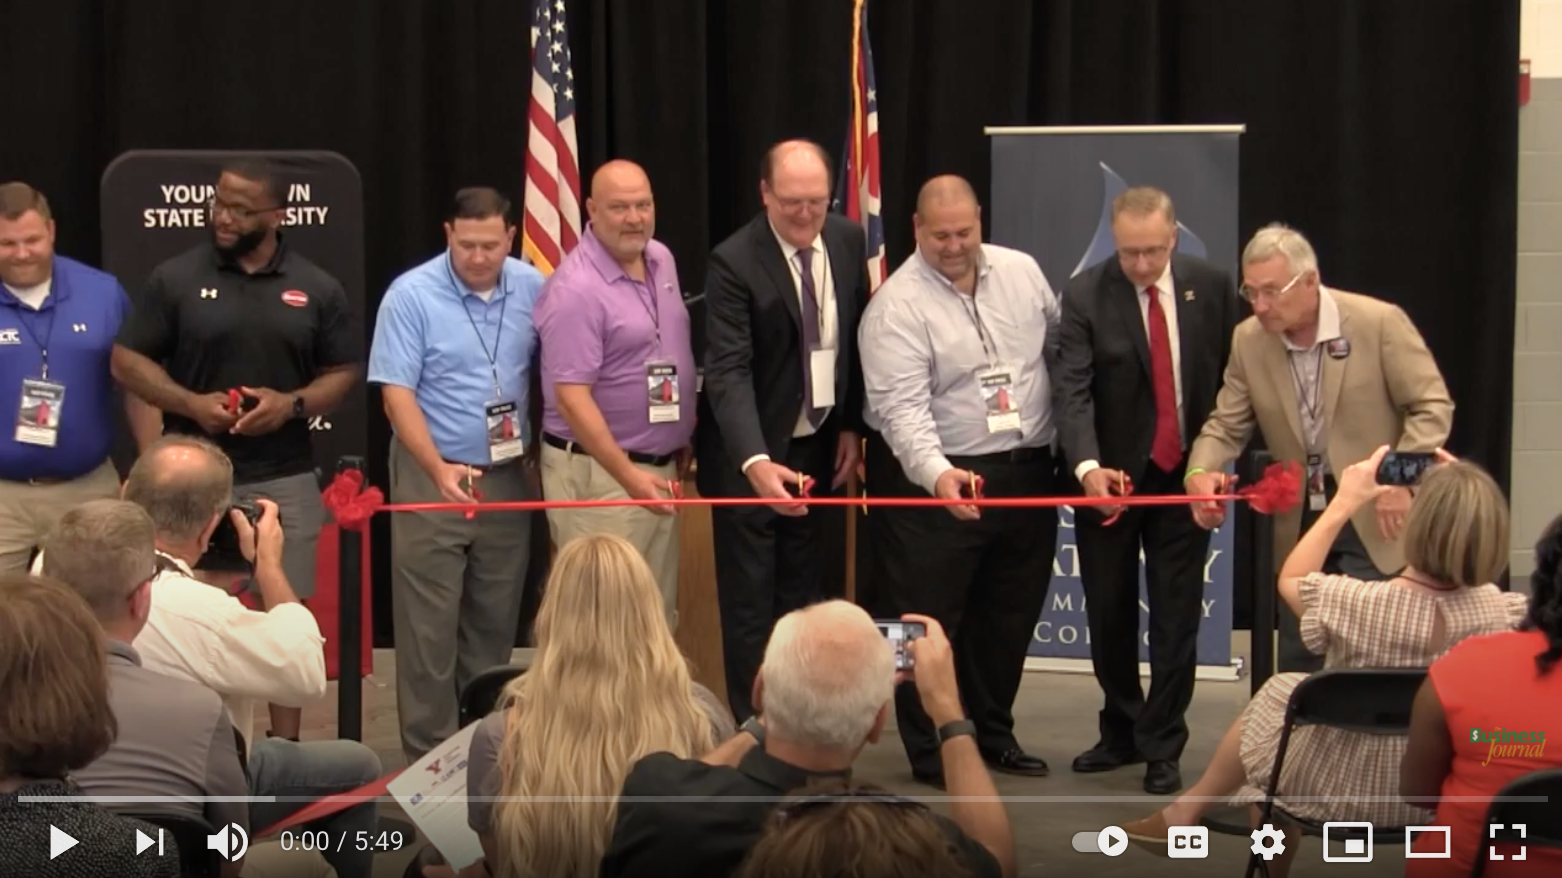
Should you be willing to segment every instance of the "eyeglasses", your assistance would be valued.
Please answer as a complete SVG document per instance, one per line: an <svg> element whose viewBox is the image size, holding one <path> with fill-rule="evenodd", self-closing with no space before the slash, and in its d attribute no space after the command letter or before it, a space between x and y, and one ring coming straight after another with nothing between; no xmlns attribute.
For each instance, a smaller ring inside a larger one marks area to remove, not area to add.
<svg viewBox="0 0 1562 878"><path fill-rule="evenodd" d="M805 207L813 211L819 211L825 209L829 203L829 198L781 198L776 199L784 211L795 212Z"/></svg>
<svg viewBox="0 0 1562 878"><path fill-rule="evenodd" d="M1136 261L1143 258L1160 258L1171 250L1167 244L1154 247L1144 248L1121 248L1117 251L1121 257L1129 261Z"/></svg>
<svg viewBox="0 0 1562 878"><path fill-rule="evenodd" d="M1275 300L1284 296L1292 290L1300 279L1308 272L1297 273L1284 287L1277 289L1271 287L1255 289L1244 283L1239 289L1239 294L1250 303L1260 298Z"/></svg>
<svg viewBox="0 0 1562 878"><path fill-rule="evenodd" d="M260 214L281 209L281 206L275 206L251 209L232 205L213 197L207 201L206 206L209 214L215 217L222 213L227 213L239 222L243 223Z"/></svg>

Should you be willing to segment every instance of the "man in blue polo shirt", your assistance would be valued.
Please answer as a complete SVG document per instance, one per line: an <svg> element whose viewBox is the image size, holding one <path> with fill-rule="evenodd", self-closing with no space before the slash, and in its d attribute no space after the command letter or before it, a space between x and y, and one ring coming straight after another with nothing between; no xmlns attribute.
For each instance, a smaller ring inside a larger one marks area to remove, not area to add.
<svg viewBox="0 0 1562 878"><path fill-rule="evenodd" d="M55 225L45 196L23 182L0 184L0 409L14 422L0 433L0 572L26 572L35 547L66 511L83 502L117 495L120 480L108 456L118 425L109 361L114 340L131 303L119 282L111 275L54 253ZM128 413L137 436L148 429L154 438L159 429L157 412L127 393Z"/></svg>
<svg viewBox="0 0 1562 878"><path fill-rule="evenodd" d="M394 432L389 461L391 502L398 503L534 500L536 493L522 461L535 436L528 419L537 334L531 314L543 281L540 272L511 256L515 232L509 201L492 188L467 188L457 193L451 219L444 225L448 250L394 280L381 302L370 356L368 381L382 387L384 407ZM459 692L481 671L509 661L519 623L530 542L530 513L484 513L468 518L454 512L398 513L392 516L393 615L397 665L397 699L403 748L410 764L457 731Z"/></svg>

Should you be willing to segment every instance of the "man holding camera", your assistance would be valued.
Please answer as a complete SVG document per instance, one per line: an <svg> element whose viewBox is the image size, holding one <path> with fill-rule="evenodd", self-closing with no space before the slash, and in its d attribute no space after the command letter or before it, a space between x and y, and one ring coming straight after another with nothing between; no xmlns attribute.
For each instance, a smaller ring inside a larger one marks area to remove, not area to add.
<svg viewBox="0 0 1562 878"><path fill-rule="evenodd" d="M218 447L199 437L168 435L154 442L131 468L123 498L144 508L156 526L157 574L151 585L151 605L146 623L133 644L147 670L203 684L221 695L247 752L251 795L276 795L278 801L251 803L250 824L259 829L281 820L315 799L350 791L379 778L382 764L372 749L347 739L302 742L274 736L255 740L252 727L256 701L298 709L326 693L323 640L316 620L298 599L283 568L284 538L275 501L259 499L260 514L254 528L241 511L232 508L233 465ZM264 609L256 612L222 590L195 578L192 567L207 551L212 535L226 518L238 532L240 550L254 565L254 581ZM373 831L378 821L372 799L328 817L319 825L335 838ZM370 876L373 855L346 846L325 856L341 878Z"/></svg>
<svg viewBox="0 0 1562 878"><path fill-rule="evenodd" d="M233 460L238 495L244 499L267 498L277 503L288 542L283 562L291 586L305 599L313 596L318 535L325 521L308 420L335 411L360 377L361 341L340 282L289 247L280 231L287 190L277 171L260 162L236 162L224 167L209 206L212 240L156 267L124 324L111 357L114 377L164 413L166 431L212 438ZM273 733L297 738L299 715L274 708Z"/></svg>

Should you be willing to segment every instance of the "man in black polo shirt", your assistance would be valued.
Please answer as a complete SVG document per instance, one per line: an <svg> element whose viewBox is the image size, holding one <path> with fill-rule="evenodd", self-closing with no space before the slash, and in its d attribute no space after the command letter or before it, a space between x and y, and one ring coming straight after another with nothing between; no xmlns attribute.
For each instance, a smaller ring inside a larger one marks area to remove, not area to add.
<svg viewBox="0 0 1562 878"><path fill-rule="evenodd" d="M308 420L335 411L361 376L361 339L340 282L288 247L279 229L284 213L286 188L275 170L263 163L245 161L225 165L207 209L213 240L158 265L121 329L112 357L113 376L165 414L165 431L208 436L233 460L236 499L271 498L278 506L284 534L284 572L294 592L304 600L314 595L315 549L324 519ZM297 738L298 711L272 707L273 734Z"/></svg>
<svg viewBox="0 0 1562 878"><path fill-rule="evenodd" d="M776 624L754 687L753 702L760 715L745 722L740 733L701 760L683 760L664 752L639 760L624 783L614 832L601 867L601 878L659 877L664 875L727 876L735 872L759 837L771 812L786 795L824 777L846 777L863 746L878 740L889 717L897 676L893 649L864 610L841 600L791 612ZM905 620L925 623L928 635L908 643L921 703L938 728L943 771L951 798L951 818L938 817L963 861L977 878L1014 878L1014 844L1007 816L975 743L975 726L963 716L949 642L936 620L908 614Z"/></svg>

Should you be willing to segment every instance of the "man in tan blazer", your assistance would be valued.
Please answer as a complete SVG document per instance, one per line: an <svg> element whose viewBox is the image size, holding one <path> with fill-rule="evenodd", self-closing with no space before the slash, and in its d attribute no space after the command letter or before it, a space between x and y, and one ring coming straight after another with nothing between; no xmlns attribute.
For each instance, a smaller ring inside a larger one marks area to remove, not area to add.
<svg viewBox="0 0 1562 878"><path fill-rule="evenodd" d="M1261 229L1244 250L1242 293L1255 312L1234 330L1230 357L1215 408L1191 447L1185 484L1189 494L1218 494L1225 468L1242 452L1256 424L1275 459L1300 463L1304 482L1300 508L1274 518L1276 570L1334 493L1334 476L1386 444L1399 451L1431 452L1445 445L1452 424L1453 402L1431 352L1403 310L1379 299L1322 286L1314 250L1301 234L1278 224ZM1324 569L1365 579L1388 579L1405 565L1398 538L1411 502L1409 490L1399 487L1362 509L1338 538ZM1296 616L1281 606L1279 670L1315 670L1323 661L1301 646ZM1223 521L1224 504L1198 504L1193 514L1202 527L1213 528Z"/></svg>

